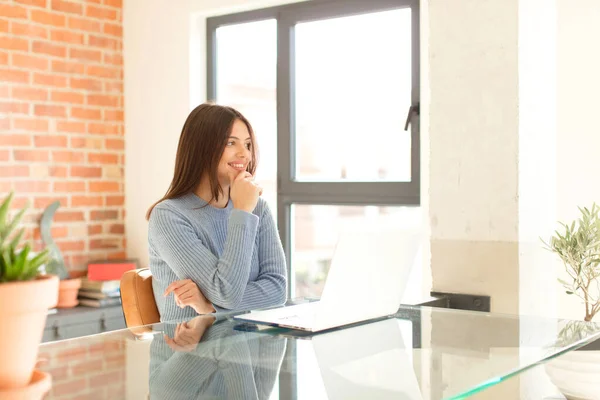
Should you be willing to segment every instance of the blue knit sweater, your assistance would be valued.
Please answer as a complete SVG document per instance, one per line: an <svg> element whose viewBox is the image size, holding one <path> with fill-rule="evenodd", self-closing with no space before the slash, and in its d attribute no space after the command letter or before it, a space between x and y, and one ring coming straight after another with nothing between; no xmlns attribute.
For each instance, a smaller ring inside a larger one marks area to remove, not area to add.
<svg viewBox="0 0 600 400"><path fill-rule="evenodd" d="M273 217L265 200L260 198L254 211L250 213L233 208L231 200L224 209L212 207L195 194L191 193L178 198L162 201L152 211L149 222L149 267L153 276L153 290L162 322L191 318L198 314L190 307L180 308L175 304L173 293L163 298L163 293L169 284L176 280L191 279L196 283L202 292L218 311L240 311L279 305L285 303L287 283L285 257Z"/></svg>

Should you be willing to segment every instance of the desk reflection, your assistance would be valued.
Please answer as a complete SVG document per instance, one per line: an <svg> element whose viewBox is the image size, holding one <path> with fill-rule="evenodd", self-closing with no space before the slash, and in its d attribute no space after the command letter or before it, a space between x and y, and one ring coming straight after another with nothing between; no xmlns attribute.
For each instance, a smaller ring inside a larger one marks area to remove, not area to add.
<svg viewBox="0 0 600 400"><path fill-rule="evenodd" d="M158 334L151 343L150 364L150 379L149 386L151 399L204 399L208 398L229 399L269 399L281 366L287 339L278 337L234 330L234 326L240 323L232 321L217 321L211 316L200 316L186 322L177 324L164 323L164 336Z"/></svg>

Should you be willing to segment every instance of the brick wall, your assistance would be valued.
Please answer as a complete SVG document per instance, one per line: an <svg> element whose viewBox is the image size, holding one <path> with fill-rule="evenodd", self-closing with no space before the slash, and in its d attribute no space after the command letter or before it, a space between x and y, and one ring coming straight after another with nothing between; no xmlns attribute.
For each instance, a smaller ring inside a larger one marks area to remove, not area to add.
<svg viewBox="0 0 600 400"><path fill-rule="evenodd" d="M69 267L74 270L84 269L88 259L120 258L125 256L124 215L124 156L122 28L122 0L1 0L0 5L0 192L3 196L12 189L16 194L15 206L22 206L28 200L31 208L27 217L30 237L35 240L36 248L41 246L37 221L44 208L54 200L60 200L61 206L55 216L53 233Z"/></svg>
<svg viewBox="0 0 600 400"><path fill-rule="evenodd" d="M74 341L64 341L48 344L41 347L38 359L40 363L38 368L52 375L52 388L45 398L49 400L68 399L78 400L91 399L124 399L126 386L126 354L124 338L125 334L113 334L90 337L84 344ZM146 364L139 368L149 368ZM144 381L141 385L148 384Z"/></svg>

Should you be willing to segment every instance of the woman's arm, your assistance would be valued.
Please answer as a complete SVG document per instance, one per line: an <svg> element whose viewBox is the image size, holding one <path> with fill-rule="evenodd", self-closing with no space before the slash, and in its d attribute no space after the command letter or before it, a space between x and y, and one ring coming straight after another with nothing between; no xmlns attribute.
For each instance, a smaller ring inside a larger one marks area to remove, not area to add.
<svg viewBox="0 0 600 400"><path fill-rule="evenodd" d="M252 254L255 243L259 218L255 215L234 208L229 219L227 238L222 255L218 259L199 239L190 222L176 211L164 207L156 206L152 213L149 226L149 239L160 256L180 279L191 279L196 283L206 298L213 304L228 309L238 308L244 296L250 272Z"/></svg>
<svg viewBox="0 0 600 400"><path fill-rule="evenodd" d="M259 268L259 275L255 281L249 282L244 293L241 301L237 308L241 310L269 307L283 304L286 300L287 272L285 257L280 239L273 216L266 202L263 199L263 210L260 218L259 233L259 246L258 250Z"/></svg>

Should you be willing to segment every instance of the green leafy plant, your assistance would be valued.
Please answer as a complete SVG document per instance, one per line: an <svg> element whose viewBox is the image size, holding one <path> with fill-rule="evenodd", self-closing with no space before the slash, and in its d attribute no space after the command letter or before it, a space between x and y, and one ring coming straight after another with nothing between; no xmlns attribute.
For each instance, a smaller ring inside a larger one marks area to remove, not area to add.
<svg viewBox="0 0 600 400"><path fill-rule="evenodd" d="M585 307L585 321L591 321L600 309L600 270L600 220L599 216L600 208L594 203L591 209L578 207L581 215L569 225L559 222L563 228L563 232L555 231L555 235L551 237L549 243L542 240L546 248L559 256L569 277L569 281L558 279L566 290L567 295L576 295L584 301Z"/></svg>
<svg viewBox="0 0 600 400"><path fill-rule="evenodd" d="M14 193L12 191L4 200L0 206L0 283L6 282L31 280L39 274L39 267L48 261L48 251L44 250L31 258L31 247L30 243L21 244L24 232L24 228L15 231L28 207L25 207L17 212L17 213L11 220L8 216Z"/></svg>

